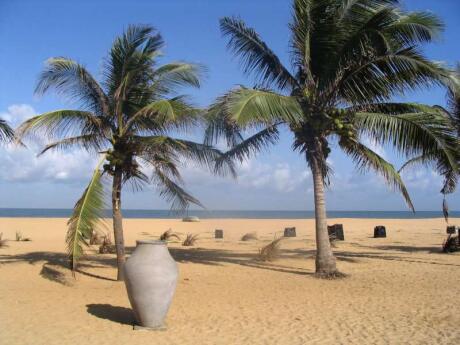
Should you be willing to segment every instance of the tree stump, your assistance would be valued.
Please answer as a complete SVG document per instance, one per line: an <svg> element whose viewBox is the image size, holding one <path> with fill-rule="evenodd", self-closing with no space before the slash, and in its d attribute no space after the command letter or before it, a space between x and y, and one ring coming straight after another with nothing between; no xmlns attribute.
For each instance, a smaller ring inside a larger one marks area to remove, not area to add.
<svg viewBox="0 0 460 345"><path fill-rule="evenodd" d="M386 230L385 226L376 226L374 229L374 238L386 238Z"/></svg>
<svg viewBox="0 0 460 345"><path fill-rule="evenodd" d="M343 224L333 224L335 225L327 226L329 237L330 238L334 238L332 239L344 241L344 235Z"/></svg>
<svg viewBox="0 0 460 345"><path fill-rule="evenodd" d="M457 227L455 226L447 226L446 231L447 234L455 234L457 229ZM459 230L460 232L460 227Z"/></svg>
<svg viewBox="0 0 460 345"><path fill-rule="evenodd" d="M215 238L218 239L223 239L223 230L221 229L216 229L215 232Z"/></svg>
<svg viewBox="0 0 460 345"><path fill-rule="evenodd" d="M289 227L284 229L284 237L296 237L296 228L294 227Z"/></svg>

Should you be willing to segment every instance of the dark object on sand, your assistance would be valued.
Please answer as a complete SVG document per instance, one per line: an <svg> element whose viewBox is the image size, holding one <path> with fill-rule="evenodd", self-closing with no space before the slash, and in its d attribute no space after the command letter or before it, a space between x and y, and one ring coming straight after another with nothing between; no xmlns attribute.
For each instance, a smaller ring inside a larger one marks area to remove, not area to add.
<svg viewBox="0 0 460 345"><path fill-rule="evenodd" d="M223 239L223 230L221 229L215 229L215 238L218 239Z"/></svg>
<svg viewBox="0 0 460 345"><path fill-rule="evenodd" d="M344 234L343 225L341 224L333 224L335 225L328 226L328 231L329 237L331 241L338 240L344 241Z"/></svg>
<svg viewBox="0 0 460 345"><path fill-rule="evenodd" d="M296 228L294 227L289 227L284 229L284 237L296 237Z"/></svg>
<svg viewBox="0 0 460 345"><path fill-rule="evenodd" d="M442 246L442 250L444 253L448 253L453 252L460 251L460 236L456 235L449 234L447 238L444 242Z"/></svg>
<svg viewBox="0 0 460 345"><path fill-rule="evenodd" d="M386 238L386 230L385 226L376 226L374 229L374 238Z"/></svg>
<svg viewBox="0 0 460 345"><path fill-rule="evenodd" d="M116 253L116 247L112 243L110 234L109 233L103 237L103 240L99 248L99 253L101 254L105 254L112 253L110 254Z"/></svg>
<svg viewBox="0 0 460 345"><path fill-rule="evenodd" d="M447 234L455 234L457 230L457 227L455 226L447 226L446 231Z"/></svg>

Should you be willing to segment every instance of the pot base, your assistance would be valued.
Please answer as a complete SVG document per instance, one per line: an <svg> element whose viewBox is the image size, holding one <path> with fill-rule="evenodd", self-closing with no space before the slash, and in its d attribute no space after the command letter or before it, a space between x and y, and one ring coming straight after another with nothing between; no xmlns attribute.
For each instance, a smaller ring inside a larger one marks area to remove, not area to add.
<svg viewBox="0 0 460 345"><path fill-rule="evenodd" d="M135 324L133 326L133 330L150 331L166 331L167 329L166 325L164 325L153 327L146 327Z"/></svg>

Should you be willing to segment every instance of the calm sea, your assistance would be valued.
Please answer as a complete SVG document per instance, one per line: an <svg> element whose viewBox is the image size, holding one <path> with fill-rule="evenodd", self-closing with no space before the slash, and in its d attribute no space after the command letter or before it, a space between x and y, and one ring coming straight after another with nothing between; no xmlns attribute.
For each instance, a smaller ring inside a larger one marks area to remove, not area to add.
<svg viewBox="0 0 460 345"><path fill-rule="evenodd" d="M251 211L223 210L189 210L188 216L196 216L203 219L222 218L266 219L309 219L314 218L314 211L267 211L255 210ZM392 219L414 219L437 218L443 217L442 211L419 211L414 213L407 211L328 211L328 218L369 218ZM71 215L72 209L38 209L0 208L0 217L14 217L18 218L25 217L62 218L67 218ZM127 209L122 211L125 218L180 218L184 215L179 215L167 210L141 210ZM460 211L450 211L450 217L460 217ZM105 215L110 218L111 214L108 209Z"/></svg>

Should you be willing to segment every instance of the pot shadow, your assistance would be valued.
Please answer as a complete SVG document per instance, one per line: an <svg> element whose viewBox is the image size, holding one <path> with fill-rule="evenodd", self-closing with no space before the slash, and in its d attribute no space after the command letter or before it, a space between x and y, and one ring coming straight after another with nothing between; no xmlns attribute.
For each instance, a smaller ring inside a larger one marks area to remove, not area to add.
<svg viewBox="0 0 460 345"><path fill-rule="evenodd" d="M113 306L109 304L89 304L86 305L88 313L93 315L99 318L126 325L133 325L135 321L134 314L132 310L128 308L116 306Z"/></svg>

